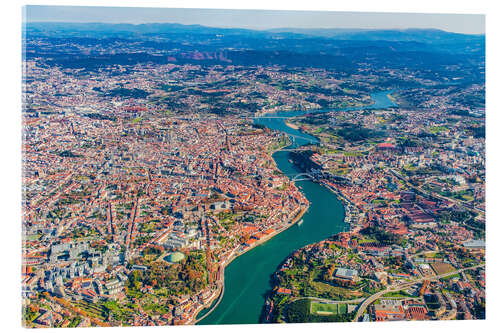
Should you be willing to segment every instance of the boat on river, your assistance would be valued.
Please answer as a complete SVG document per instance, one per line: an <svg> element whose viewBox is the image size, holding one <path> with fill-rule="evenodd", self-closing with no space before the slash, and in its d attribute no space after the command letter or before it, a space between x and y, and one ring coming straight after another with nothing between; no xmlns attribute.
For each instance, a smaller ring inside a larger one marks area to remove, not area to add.
<svg viewBox="0 0 500 333"><path fill-rule="evenodd" d="M276 236L271 238L262 246L256 246L243 254L238 252L238 256L226 267L224 275L225 286L224 293L220 302L208 316L197 324L201 325L214 324L220 325L227 324L256 324L260 322L273 321L272 306L270 302L266 304L265 294L269 291L269 279L275 272L277 267L293 252L307 245L321 241L348 228L343 221L345 208L340 197L319 184L306 179L300 188L309 203L307 212L302 219L308 219L308 223L296 222L302 224L299 228L289 227L293 220L275 226ZM296 174L297 169L290 157L290 152L282 150L273 154L274 161L283 174L288 175ZM287 133L292 130L283 123L283 119L267 118L262 118L255 122L274 130ZM295 111L282 115L287 117L291 117L301 114ZM389 105L382 100L374 107L383 107ZM378 100L386 94L372 94L374 99ZM305 142L301 140L298 144ZM258 265L258 269L254 268Z"/></svg>

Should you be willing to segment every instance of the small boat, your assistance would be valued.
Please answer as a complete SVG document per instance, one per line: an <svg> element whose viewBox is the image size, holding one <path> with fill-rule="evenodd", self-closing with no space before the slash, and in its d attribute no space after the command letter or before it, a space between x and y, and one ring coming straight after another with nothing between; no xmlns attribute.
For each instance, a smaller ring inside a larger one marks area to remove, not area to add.
<svg viewBox="0 0 500 333"><path fill-rule="evenodd" d="M299 227L303 222L303 219L301 219L298 223Z"/></svg>

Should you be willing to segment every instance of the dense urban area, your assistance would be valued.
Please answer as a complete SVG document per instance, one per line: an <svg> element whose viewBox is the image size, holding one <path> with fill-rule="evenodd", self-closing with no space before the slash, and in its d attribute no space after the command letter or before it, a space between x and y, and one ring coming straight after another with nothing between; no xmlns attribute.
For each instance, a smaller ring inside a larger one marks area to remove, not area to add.
<svg viewBox="0 0 500 333"><path fill-rule="evenodd" d="M311 204L301 190L300 181L313 181L332 191L344 205L347 230L292 252L273 273L260 318L260 323L419 320L485 319L485 157L484 36L462 35L439 31L371 32L319 35L312 31L258 31L175 25L131 26L35 23L24 26L23 95L23 264L22 269L23 325L29 327L135 326L196 324L200 314L216 304L224 295L224 269L231 261L289 228L296 227ZM273 153L291 146L296 138L255 123L254 119L292 110L302 110L306 113L286 120L286 125L319 141L290 150L289 157L303 178L284 175L273 159ZM375 108L372 93L386 91L394 106Z"/></svg>

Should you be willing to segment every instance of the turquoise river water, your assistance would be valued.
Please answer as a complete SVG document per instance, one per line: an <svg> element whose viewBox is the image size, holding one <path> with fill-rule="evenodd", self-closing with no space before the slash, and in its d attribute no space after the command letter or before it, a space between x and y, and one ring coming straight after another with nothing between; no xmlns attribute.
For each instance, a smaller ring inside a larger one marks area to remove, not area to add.
<svg viewBox="0 0 500 333"><path fill-rule="evenodd" d="M300 225L296 224L267 241L233 260L225 269L225 291L221 302L208 316L198 323L202 325L219 324L253 324L258 323L265 300L264 295L270 288L270 280L271 276L281 262L294 251L306 245L323 240L335 234L344 230L344 207L336 195L324 187L312 181L307 180L296 183L310 203L310 207L303 217L303 221ZM306 144L318 142L316 138L286 126L286 119L292 117L314 112L327 112L332 110L317 110L313 111L287 111L270 114L255 119L255 123L262 124L271 129L280 131L296 137L292 146L300 146ZM279 169L288 176L300 173L291 162L288 151L277 151L273 157ZM353 111L364 109L382 108L396 106L387 96L391 91L373 93L371 96L375 104L363 108L345 108L341 110ZM200 312L200 317L209 310Z"/></svg>

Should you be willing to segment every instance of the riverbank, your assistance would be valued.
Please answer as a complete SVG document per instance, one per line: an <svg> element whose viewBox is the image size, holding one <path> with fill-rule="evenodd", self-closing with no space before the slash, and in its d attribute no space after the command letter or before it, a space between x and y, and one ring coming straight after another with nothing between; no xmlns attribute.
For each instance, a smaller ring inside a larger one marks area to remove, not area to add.
<svg viewBox="0 0 500 333"><path fill-rule="evenodd" d="M396 104L397 102L396 98L390 94L387 94L387 96L392 102Z"/></svg>
<svg viewBox="0 0 500 333"><path fill-rule="evenodd" d="M317 179L313 178L310 180L326 188L335 195L337 199L343 203L345 212L344 217L344 223L349 226L349 231L351 231L352 223L351 212L355 206L351 203L349 199L345 197L342 193L332 186L324 179ZM303 172L307 172L307 170L302 168L296 164L296 159L295 161L292 155L291 158L295 165Z"/></svg>
<svg viewBox="0 0 500 333"><path fill-rule="evenodd" d="M345 209L344 222L348 227L348 232L355 232L359 231L360 227L359 225L354 226L353 222L352 224L351 212L355 206L351 203L349 199L345 197L342 193L335 188L323 181L321 184L328 189L337 196L337 198L343 202L345 206L344 205Z"/></svg>
<svg viewBox="0 0 500 333"><path fill-rule="evenodd" d="M197 324L205 318L210 315L211 312L217 308L224 295L224 288L225 269L231 262L240 256L272 239L274 237L283 232L298 222L307 211L309 206L309 202L306 207L299 207L300 211L290 221L280 228L275 228L275 232L265 236L251 245L244 247L241 245L233 249L229 256L221 263L221 269L220 280L216 281L217 289L215 293L216 297L212 297L209 302L195 311L193 316L187 324ZM280 149L277 149L270 152L271 160L275 168L279 170L275 160L272 157L275 152ZM211 309L201 317L197 318L200 312L206 309ZM212 306L215 299L217 303L213 306Z"/></svg>
<svg viewBox="0 0 500 333"><path fill-rule="evenodd" d="M299 212L286 224L282 224L281 228L276 228L275 232L257 241L249 246L243 247L240 245L234 249L230 255L221 265L221 272L220 279L221 280L217 281L218 289L215 294L219 296L215 297L217 303L212 307L212 305L215 300L211 300L210 302L196 310L192 319L186 324L197 324L209 315L218 305L222 299L224 295L224 275L225 269L232 261L240 256L272 239L274 237L283 232L289 228L297 223L307 211L309 206L300 208ZM200 318L196 318L202 310L213 307L210 310Z"/></svg>
<svg viewBox="0 0 500 333"><path fill-rule="evenodd" d="M334 111L340 109L360 109L369 107L373 106L378 102L372 98L369 103L357 102L359 103L341 102L337 102L327 107L319 106L302 107L300 110L304 110L307 113L311 112L313 113ZM255 113L253 117L264 117L267 115L272 115L283 112L294 112L300 109L295 108L291 107L289 108L284 108L280 109L280 108L268 110L262 110Z"/></svg>
<svg viewBox="0 0 500 333"><path fill-rule="evenodd" d="M286 125L291 128L297 130L299 130L299 126L293 124L289 122L285 122Z"/></svg>
<svg viewBox="0 0 500 333"><path fill-rule="evenodd" d="M345 211L344 218L344 223L349 226L347 232L353 231L352 211L356 209L352 202L339 191L334 187L329 184L326 180L322 179L318 180L313 178L312 181L317 183L325 187L333 193L339 200L343 202ZM308 135L315 138L320 142L322 141L316 136L311 133L304 131L298 126L285 121L284 123L289 127L299 131L302 135ZM300 166L304 163L302 163L295 158L294 158L292 153L291 157L293 164L303 172L308 172L305 168ZM390 94L386 96L392 100ZM357 226L355 230L359 229ZM376 104L375 101L372 105ZM368 149L374 149L372 147Z"/></svg>
<svg viewBox="0 0 500 333"><path fill-rule="evenodd" d="M298 227L295 222L289 224L264 242L235 253L224 265L224 292L217 300L218 307L208 303L204 308L210 307L210 314L205 316L202 321L196 320L198 324L258 324L262 313L262 309L265 304L265 295L270 285L270 278L283 260L296 250L306 246L326 239L345 230L345 220L346 206L342 197L323 184L303 179L300 184L300 191L306 198L309 203L309 208L303 216L304 222ZM309 111L290 111L274 112L274 116L255 118L254 123L286 134L294 138L288 148L275 151L272 156L274 161L281 173L291 178L300 172L296 166L290 162L290 150L304 145L320 142L317 138L290 127L285 123L287 119L306 114ZM349 111L364 108L382 108L393 104L386 96L388 92L372 93L372 99L376 102L369 106L343 109ZM317 110L313 112L327 112L336 110ZM303 218L297 215L296 222Z"/></svg>

